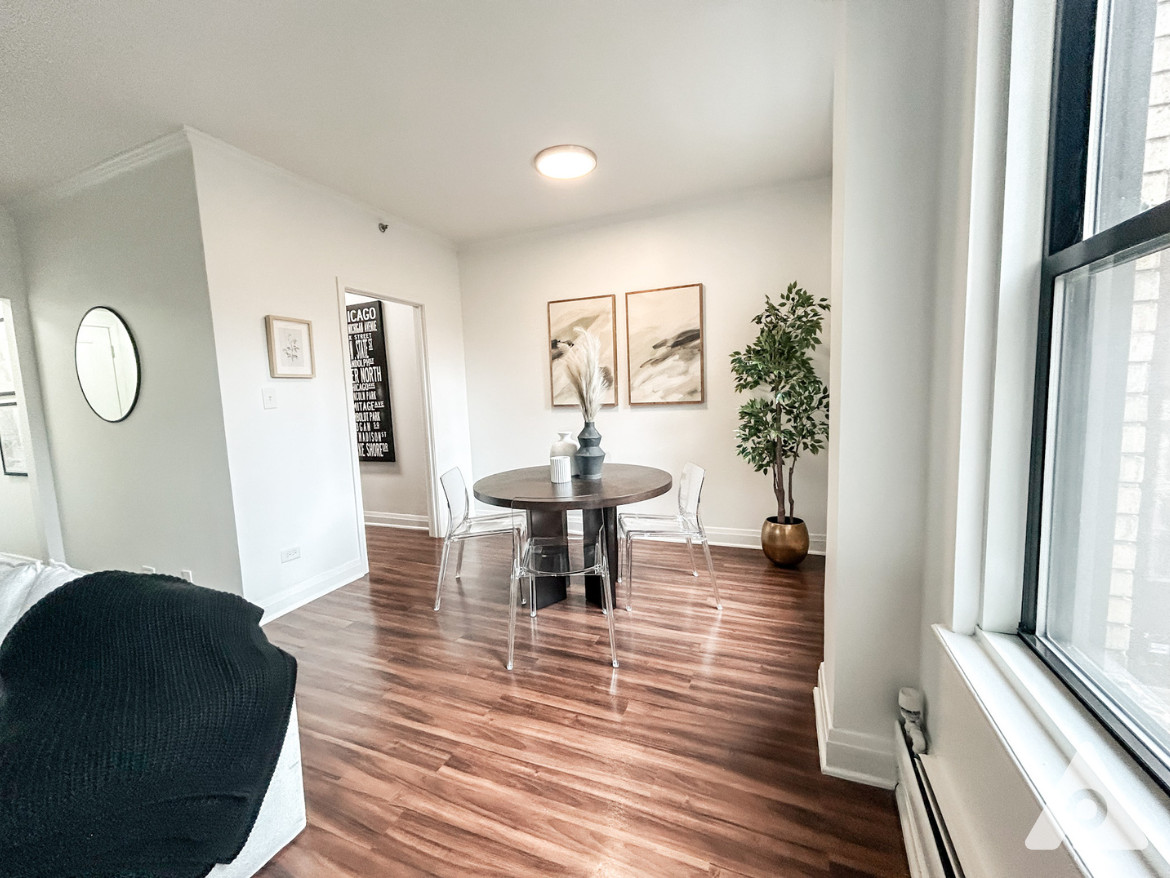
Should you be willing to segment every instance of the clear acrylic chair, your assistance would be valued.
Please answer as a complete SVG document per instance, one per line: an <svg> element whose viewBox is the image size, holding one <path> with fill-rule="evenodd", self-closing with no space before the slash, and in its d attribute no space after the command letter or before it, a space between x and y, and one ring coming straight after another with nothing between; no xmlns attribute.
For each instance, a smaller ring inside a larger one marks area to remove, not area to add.
<svg viewBox="0 0 1170 878"><path fill-rule="evenodd" d="M516 498L512 505L519 542L510 585L507 669L513 669L517 606L523 602L521 580L528 580L529 604L535 616L535 581L537 577L558 576L594 575L601 577L601 587L610 643L610 658L614 668L619 667L615 641L613 583L609 569L601 516L597 516L598 529L595 534L587 523L587 531L579 542L571 537L528 536L526 527L521 533L519 526L527 515L527 509L538 506L548 498Z"/></svg>
<svg viewBox="0 0 1170 878"><path fill-rule="evenodd" d="M461 578L464 542L469 539L485 536L512 533L517 526L523 527L523 521L518 524L511 512L476 516L470 514L470 499L465 481L460 470L456 467L443 474L440 479L446 499L449 514L435 596L434 610L439 610L442 590L451 549L455 546L457 559L455 576L457 580ZM513 562L515 558L519 534L513 537Z"/></svg>
<svg viewBox="0 0 1170 878"><path fill-rule="evenodd" d="M718 587L707 538L699 513L700 497L706 470L689 461L684 467L679 481L678 512L673 515L659 515L632 513L623 513L618 515L619 549L625 587L627 611L632 606L633 543L635 539L677 542L685 542L689 552L693 576L699 576L695 562L693 545L696 541L701 544L706 560L716 609L722 608Z"/></svg>

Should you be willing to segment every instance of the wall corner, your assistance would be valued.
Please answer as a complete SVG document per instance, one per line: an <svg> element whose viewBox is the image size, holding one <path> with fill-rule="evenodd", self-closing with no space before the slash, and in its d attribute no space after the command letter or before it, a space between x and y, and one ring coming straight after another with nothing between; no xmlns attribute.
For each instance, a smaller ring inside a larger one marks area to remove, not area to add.
<svg viewBox="0 0 1170 878"><path fill-rule="evenodd" d="M818 671L818 684L813 691L820 765L823 774L886 789L893 789L897 779L895 752L892 740L884 736L848 730L834 725L832 706L822 664Z"/></svg>

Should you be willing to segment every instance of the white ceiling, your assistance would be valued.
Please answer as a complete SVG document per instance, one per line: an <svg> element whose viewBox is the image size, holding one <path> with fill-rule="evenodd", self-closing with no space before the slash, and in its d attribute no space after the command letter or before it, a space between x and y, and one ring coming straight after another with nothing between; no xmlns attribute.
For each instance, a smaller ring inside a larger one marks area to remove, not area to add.
<svg viewBox="0 0 1170 878"><path fill-rule="evenodd" d="M540 228L665 206L789 180L824 175L830 171L833 4L820 0L320 0L0 0L0 203L52 183L185 124L462 244ZM549 181L535 175L530 162L538 149L564 141L589 146L600 158L596 172L579 181Z"/></svg>

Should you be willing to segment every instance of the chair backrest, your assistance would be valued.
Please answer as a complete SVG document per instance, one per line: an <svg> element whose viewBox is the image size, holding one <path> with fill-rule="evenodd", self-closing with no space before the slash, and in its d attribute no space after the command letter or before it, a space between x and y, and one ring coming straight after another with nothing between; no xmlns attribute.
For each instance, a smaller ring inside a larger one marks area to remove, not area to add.
<svg viewBox="0 0 1170 878"><path fill-rule="evenodd" d="M448 533L452 532L455 528L467 519L469 512L469 500L465 481L459 468L455 467L443 474L440 479L444 492L449 512Z"/></svg>
<svg viewBox="0 0 1170 878"><path fill-rule="evenodd" d="M522 554L522 563L529 572L538 575L574 575L582 573L596 573L606 556L605 547L605 530L603 516L599 514L591 516L582 516L582 533L579 537L568 533L552 535L528 533L525 542L526 550ZM529 510L547 508L548 495L531 498L516 497L511 504L515 527L522 528Z"/></svg>
<svg viewBox="0 0 1170 878"><path fill-rule="evenodd" d="M681 516L695 517L698 513L701 492L705 476L705 470L692 462L687 462L684 466L679 480L678 511Z"/></svg>

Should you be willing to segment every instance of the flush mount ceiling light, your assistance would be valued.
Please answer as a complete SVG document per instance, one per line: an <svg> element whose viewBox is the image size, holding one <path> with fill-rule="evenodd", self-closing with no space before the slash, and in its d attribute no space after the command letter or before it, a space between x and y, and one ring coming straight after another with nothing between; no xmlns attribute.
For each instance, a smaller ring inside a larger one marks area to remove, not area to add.
<svg viewBox="0 0 1170 878"><path fill-rule="evenodd" d="M596 167L597 162L596 155L590 150L582 146L565 144L549 147L539 152L534 159L534 164L538 172L547 177L558 179L571 179L586 175Z"/></svg>

